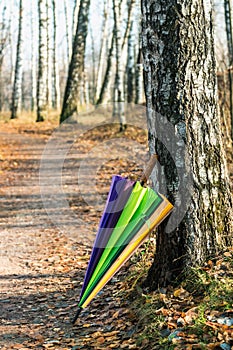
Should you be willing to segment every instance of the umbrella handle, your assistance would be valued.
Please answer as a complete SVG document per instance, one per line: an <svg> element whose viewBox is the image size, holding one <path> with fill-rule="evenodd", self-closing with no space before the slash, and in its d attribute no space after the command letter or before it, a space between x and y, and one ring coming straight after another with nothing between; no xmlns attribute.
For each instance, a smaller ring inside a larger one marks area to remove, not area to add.
<svg viewBox="0 0 233 350"><path fill-rule="evenodd" d="M156 154L152 154L147 166L142 175L140 179L140 182L142 186L147 182L156 163L158 159L158 155Z"/></svg>
<svg viewBox="0 0 233 350"><path fill-rule="evenodd" d="M82 310L83 309L79 307L73 320L72 323L74 325L80 314Z"/></svg>

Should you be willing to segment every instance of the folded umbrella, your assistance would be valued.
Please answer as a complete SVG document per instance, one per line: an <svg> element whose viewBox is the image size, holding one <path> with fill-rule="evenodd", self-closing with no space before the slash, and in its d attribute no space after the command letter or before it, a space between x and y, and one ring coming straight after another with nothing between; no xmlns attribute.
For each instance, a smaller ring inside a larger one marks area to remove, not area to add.
<svg viewBox="0 0 233 350"><path fill-rule="evenodd" d="M82 309L86 307L96 295L130 257L134 252L144 241L150 232L161 223L173 208L172 204L163 196L150 188L146 188L142 186L148 177L155 163L156 157L153 156L141 182L134 182L119 176L114 176L112 182L107 201L100 223L88 266L80 296L77 313L73 321L74 324Z"/></svg>

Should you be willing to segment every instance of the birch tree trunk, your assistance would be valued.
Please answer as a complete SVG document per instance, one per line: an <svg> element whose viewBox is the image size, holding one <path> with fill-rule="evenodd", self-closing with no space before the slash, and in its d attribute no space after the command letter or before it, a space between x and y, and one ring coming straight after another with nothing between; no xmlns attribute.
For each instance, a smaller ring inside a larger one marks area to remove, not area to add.
<svg viewBox="0 0 233 350"><path fill-rule="evenodd" d="M61 116L60 117L60 123L61 123L68 118L78 111L78 104L81 82L84 70L84 58L85 54L86 40L88 28L88 20L89 14L90 0L81 0L80 5L77 28L74 42L72 56L71 61L69 67L69 72L67 80L64 98Z"/></svg>
<svg viewBox="0 0 233 350"><path fill-rule="evenodd" d="M33 113L36 109L36 93L37 95L36 86L36 64L35 45L35 34L34 30L35 26L35 17L34 6L31 2L31 87L32 85L31 92L31 111L33 111Z"/></svg>
<svg viewBox="0 0 233 350"><path fill-rule="evenodd" d="M65 21L66 33L67 51L67 58L68 66L70 61L72 52L72 42L70 34L69 23L68 9L67 4L67 0L64 0L64 7Z"/></svg>
<svg viewBox="0 0 233 350"><path fill-rule="evenodd" d="M61 109L60 108L60 83L59 72L58 63L57 56L58 58L57 49L57 15L56 0L52 0L53 20L53 68L53 87L54 91L53 108L57 110Z"/></svg>
<svg viewBox="0 0 233 350"><path fill-rule="evenodd" d="M100 50L98 65L97 73L96 86L95 101L98 101L100 96L102 84L103 74L105 62L106 49L108 36L108 26L109 20L108 22L109 16L109 5L110 1L109 0L105 0L104 6L103 23L102 30L102 34Z"/></svg>
<svg viewBox="0 0 233 350"><path fill-rule="evenodd" d="M48 106L47 105L47 87L48 61L47 54L48 56L47 43L47 7L46 9L47 0L38 0L39 24L39 55L38 70L37 93L37 122L43 121L45 117L46 119Z"/></svg>
<svg viewBox="0 0 233 350"><path fill-rule="evenodd" d="M9 24L9 39L8 39L10 50L10 63L11 79L11 83L13 87L14 81L14 58L13 47L12 42L13 42L12 38L13 34L13 27L12 23L13 13L13 0L11 0L7 3L9 3L9 8L10 6L9 13L10 11L9 21L8 26Z"/></svg>
<svg viewBox="0 0 233 350"><path fill-rule="evenodd" d="M108 102L109 98L110 86L111 80L113 73L114 70L113 67L114 49L115 45L115 34L113 31L111 39L111 44L110 46L108 55L106 68L102 85L100 92L100 95L97 101L97 105L100 104L102 104Z"/></svg>
<svg viewBox="0 0 233 350"><path fill-rule="evenodd" d="M114 22L115 30L116 52L116 71L114 87L114 100L113 117L117 116L119 118L120 126L120 131L125 130L126 126L126 119L124 114L125 104L125 86L124 81L126 68L127 58L127 45L129 38L130 31L133 13L135 5L135 0L128 1L127 5L128 11L128 16L124 35L122 35L122 27L123 17L124 3L122 0L120 3L115 0L113 0L113 4Z"/></svg>
<svg viewBox="0 0 233 350"><path fill-rule="evenodd" d="M126 79L127 103L131 103L135 101L135 83L134 85L135 79L135 71L134 42L133 23L132 21L130 31L128 39L128 49L127 60L126 75Z"/></svg>
<svg viewBox="0 0 233 350"><path fill-rule="evenodd" d="M75 0L74 5L73 11L73 15L72 32L72 44L74 41L75 35L77 27L78 19L79 10L80 6L80 0Z"/></svg>
<svg viewBox="0 0 233 350"><path fill-rule="evenodd" d="M7 25L5 16L6 8L7 7L4 7L2 13L2 20L0 23L0 111L4 110L3 109L4 102L3 85L4 85L2 72L3 68L3 64L5 53L6 53L5 50L8 44L8 40L9 36L8 30L9 26Z"/></svg>
<svg viewBox="0 0 233 350"><path fill-rule="evenodd" d="M93 105L95 103L96 85L96 62L95 55L96 57L95 48L95 41L92 29L90 26L91 47L91 55L92 59L91 63L92 67L92 91L91 96ZM85 78L86 81L87 79L87 78L86 74L84 74ZM84 83L84 86L86 86L86 83Z"/></svg>
<svg viewBox="0 0 233 350"><path fill-rule="evenodd" d="M116 69L114 86L113 107L113 118L118 117L120 124L120 131L125 130L126 126L126 120L124 111L125 107L124 90L124 83L123 79L124 75L123 66L122 48L123 44L122 33L121 28L122 30L122 2L118 2L117 0L113 0L114 27L116 47Z"/></svg>
<svg viewBox="0 0 233 350"><path fill-rule="evenodd" d="M19 14L18 35L17 46L16 59L15 72L13 90L12 98L11 113L11 119L17 118L18 114L21 110L22 98L22 52L23 38L22 34L23 16L23 0L20 0L19 5Z"/></svg>
<svg viewBox="0 0 233 350"><path fill-rule="evenodd" d="M145 101L144 85L143 78L143 69L142 56L141 41L141 37L139 37L139 45L136 45L135 56L136 54L136 63L135 82L135 103L138 104L143 104Z"/></svg>
<svg viewBox="0 0 233 350"><path fill-rule="evenodd" d="M159 180L159 188L161 192L167 191L167 196L171 202L175 204L176 210L168 222L161 225L158 230L155 259L150 270L145 284L153 289L175 283L190 267L203 264L210 257L222 251L228 246L232 245L232 201L221 139L219 115L217 109L217 97L214 48L212 26L212 9L210 1L194 0L142 0L142 46L144 58L144 73L147 105L150 151L158 154L159 158L161 173ZM189 187L191 183L187 181L189 161L192 175L192 192ZM184 202L185 192L190 192L190 202ZM187 204L183 219L179 215Z"/></svg>
<svg viewBox="0 0 233 350"><path fill-rule="evenodd" d="M53 15L51 4L51 0L47 0L47 49L47 103L48 109L52 109L52 84L53 62L53 54L52 56L53 51L52 44L52 39L51 41L53 30L54 30L52 20L52 13Z"/></svg>

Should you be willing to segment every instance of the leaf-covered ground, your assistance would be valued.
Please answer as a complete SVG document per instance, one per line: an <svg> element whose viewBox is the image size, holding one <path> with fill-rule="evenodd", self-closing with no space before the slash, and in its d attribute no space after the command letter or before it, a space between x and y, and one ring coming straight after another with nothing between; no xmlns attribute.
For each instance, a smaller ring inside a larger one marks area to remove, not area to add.
<svg viewBox="0 0 233 350"><path fill-rule="evenodd" d="M141 147L146 141L146 132L131 125L123 134L119 134L117 125L100 127L89 130L75 137L73 125L68 126L62 137L62 146L70 145L64 159L62 174L62 190L68 204L68 208L59 207L57 200L62 194L58 193L55 184L48 183L48 197L41 199L41 186L39 172L43 152L46 144L54 134L54 123L29 123L18 120L7 122L0 121L0 302L0 349L56 349L60 350L97 349L222 349L229 350L233 348L233 251L228 249L223 256L213 258L203 267L194 271L183 285L175 289L169 288L152 293L141 289L140 283L152 262L154 248L154 236L132 258L83 312L74 326L70 323L76 312L78 299L89 257L92 240L96 231L101 213L101 202L98 207L93 206L96 196L105 200L112 175L118 173L136 178L141 175L144 151ZM95 194L89 193L86 184L93 168L96 172ZM58 161L48 163L50 177L59 174ZM111 139L123 150L112 152ZM90 168L90 173L82 173L80 164ZM78 184L86 176L81 192ZM120 155L124 151L128 159ZM132 142L134 151L131 156Z"/></svg>

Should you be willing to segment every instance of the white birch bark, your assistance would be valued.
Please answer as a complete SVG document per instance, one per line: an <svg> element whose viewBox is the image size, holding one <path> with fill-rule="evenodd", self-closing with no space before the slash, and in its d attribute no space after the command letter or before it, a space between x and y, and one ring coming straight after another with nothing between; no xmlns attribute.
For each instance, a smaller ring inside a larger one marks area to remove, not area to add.
<svg viewBox="0 0 233 350"><path fill-rule="evenodd" d="M23 7L24 5L23 0L20 0L19 5L19 17L17 46L16 59L15 71L14 82L12 98L11 113L11 119L17 118L18 114L21 110L22 102L22 76L23 70L22 65L23 57L23 52L22 48L23 44Z"/></svg>
<svg viewBox="0 0 233 350"><path fill-rule="evenodd" d="M100 50L97 73L96 86L95 101L98 101L100 96L102 84L103 82L103 73L105 65L108 36L109 15L110 0L105 0L104 7L103 22L102 29L102 33L100 49Z"/></svg>
<svg viewBox="0 0 233 350"><path fill-rule="evenodd" d="M9 39L10 55L10 61L11 79L11 83L13 87L14 81L14 57L12 41L13 29L12 21L13 15L13 0L10 0L9 3L10 8L9 13L10 13L9 22Z"/></svg>
<svg viewBox="0 0 233 350"><path fill-rule="evenodd" d="M46 6L47 0L38 0L39 22L39 52L38 57L39 55L38 69L37 92L37 122L43 121L45 117L46 119L48 106L47 105L47 83L48 68L47 66L48 62L47 37L47 10Z"/></svg>
<svg viewBox="0 0 233 350"><path fill-rule="evenodd" d="M52 39L52 35L54 28L53 29L52 16L52 7L51 0L47 0L47 105L49 110L52 109L52 83L53 63L52 65L53 59L53 54Z"/></svg>
<svg viewBox="0 0 233 350"><path fill-rule="evenodd" d="M160 191L166 191L169 199L176 207L176 214L172 216L175 220L169 221L173 228L169 230L165 229L166 223L162 224L158 231L155 259L147 279L147 283L152 289L174 283L189 267L203 264L209 258L219 253L232 244L233 235L232 224L232 200L230 192L225 160L223 153L219 115L217 109L217 97L216 72L212 26L211 2L199 0L170 0L164 1L142 0L143 23L142 44L144 59L144 71L148 112L149 137L150 151L158 154L161 168L161 177L153 180L159 183ZM187 182L189 165L192 173L192 184ZM184 208L185 215L181 221L175 221ZM185 196L190 194L190 203L186 209ZM190 193L190 185L194 187Z"/></svg>
<svg viewBox="0 0 233 350"><path fill-rule="evenodd" d="M34 9L36 8L34 6L31 2L31 88L31 111L33 111L33 113L36 109L36 93L37 95L36 87L37 89L36 80L36 62L35 43L35 13Z"/></svg>
<svg viewBox="0 0 233 350"><path fill-rule="evenodd" d="M72 44L74 41L75 35L77 27L78 19L79 10L80 6L80 0L75 0L74 3L73 14L72 31Z"/></svg>
<svg viewBox="0 0 233 350"><path fill-rule="evenodd" d="M2 13L2 20L0 23L0 111L2 111L3 110L4 100L3 86L4 86L2 70L3 70L3 65L4 57L6 52L6 48L8 44L8 27L5 15L6 9L6 7L4 7Z"/></svg>
<svg viewBox="0 0 233 350"><path fill-rule="evenodd" d="M69 67L69 72L67 81L66 86L62 110L60 118L60 123L61 123L78 111L78 102L80 99L80 91L82 83L84 68L84 61L86 44L86 40L88 29L88 20L89 16L90 0L81 0L80 5L77 28L74 42L73 47L72 58Z"/></svg>
<svg viewBox="0 0 233 350"><path fill-rule="evenodd" d="M124 0L120 4L115 0L113 0L114 23L115 27L116 53L116 73L114 87L114 96L113 117L117 116L119 118L120 126L120 130L123 131L126 127L126 120L124 112L125 106L125 80L124 82L127 60L127 45L129 37L132 19L134 12L135 4L135 0L128 1L127 7L128 11L128 15L125 32L122 36L122 28L124 5Z"/></svg>
<svg viewBox="0 0 233 350"><path fill-rule="evenodd" d="M69 22L68 7L67 0L64 0L64 7L65 23L66 33L67 51L67 58L68 66L70 61L72 53L72 38L71 38Z"/></svg>
<svg viewBox="0 0 233 350"><path fill-rule="evenodd" d="M53 108L57 110L61 109L60 108L60 84L59 69L58 65L57 40L57 13L56 0L52 0L53 20L53 69L53 87L54 91L53 104Z"/></svg>
<svg viewBox="0 0 233 350"><path fill-rule="evenodd" d="M97 101L97 104L103 104L109 102L111 98L111 85L113 76L115 71L113 63L114 59L115 38L115 34L113 32L110 37L110 46L107 57L107 62L103 81L102 86L100 91L100 95ZM109 37L108 40L109 42Z"/></svg>
<svg viewBox="0 0 233 350"><path fill-rule="evenodd" d="M115 38L116 48L116 70L114 86L113 101L113 118L118 117L120 124L120 131L125 130L126 126L126 120L124 110L125 110L124 87L124 83L123 79L124 75L123 64L123 52L122 48L123 44L122 30L122 4L115 0L113 0L114 27Z"/></svg>
<svg viewBox="0 0 233 350"><path fill-rule="evenodd" d="M96 62L95 55L96 57L95 50L95 40L92 29L90 26L91 45L91 54L92 60L91 64L92 68L92 91L91 96L93 105L95 103L96 85ZM85 73L84 74L85 79L87 79L87 77ZM86 84L87 83L84 83L84 87ZM84 90L86 90L85 88ZM84 69L85 71L85 68Z"/></svg>
<svg viewBox="0 0 233 350"><path fill-rule="evenodd" d="M137 49L136 53L137 57L136 70L135 80L136 90L135 103L138 104L143 104L145 101L144 85L143 78L143 65L141 55L142 57L141 49Z"/></svg>
<svg viewBox="0 0 233 350"><path fill-rule="evenodd" d="M127 101L129 103L131 103L135 101L135 61L134 50L135 46L134 41L134 34L133 21L131 21L131 26L128 38L127 58L126 73L126 79L125 89Z"/></svg>

